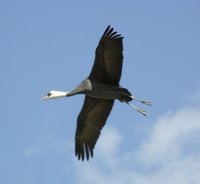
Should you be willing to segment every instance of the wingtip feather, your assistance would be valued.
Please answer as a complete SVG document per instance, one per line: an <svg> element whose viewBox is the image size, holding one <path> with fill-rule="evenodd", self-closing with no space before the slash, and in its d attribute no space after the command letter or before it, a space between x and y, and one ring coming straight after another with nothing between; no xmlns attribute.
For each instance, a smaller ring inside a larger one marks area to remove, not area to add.
<svg viewBox="0 0 200 184"><path fill-rule="evenodd" d="M119 39L124 38L120 35L122 34L117 34L117 31L114 31L114 28L109 25L108 25L103 34L101 38L101 40L108 39L116 39L121 38Z"/></svg>

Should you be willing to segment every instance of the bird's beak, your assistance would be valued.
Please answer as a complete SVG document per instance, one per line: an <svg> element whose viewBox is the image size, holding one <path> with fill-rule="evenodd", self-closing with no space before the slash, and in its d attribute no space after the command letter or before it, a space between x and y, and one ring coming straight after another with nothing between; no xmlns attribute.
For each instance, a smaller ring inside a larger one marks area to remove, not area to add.
<svg viewBox="0 0 200 184"><path fill-rule="evenodd" d="M40 99L42 101L48 99L48 96L45 96Z"/></svg>

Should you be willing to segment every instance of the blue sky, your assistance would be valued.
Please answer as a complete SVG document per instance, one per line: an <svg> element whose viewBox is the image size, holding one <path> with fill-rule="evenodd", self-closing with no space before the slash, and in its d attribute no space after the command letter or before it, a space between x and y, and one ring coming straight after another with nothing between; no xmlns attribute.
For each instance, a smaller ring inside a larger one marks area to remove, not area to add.
<svg viewBox="0 0 200 184"><path fill-rule="evenodd" d="M0 144L1 148L0 161L0 183L40 184L47 183L51 184L64 183L88 184L92 183L119 184L126 183L149 184L169 183L196 184L200 181L200 81L200 23L200 13L199 8L200 4L199 0L171 0L167 1L155 0L129 0L121 2L111 1L64 1L40 0L30 1L16 0L0 1L0 81L1 85L0 122ZM153 104L153 108L145 107L150 114L147 119L123 103L116 102L111 114L96 146L94 158L88 162L79 162L74 155L74 137L77 116L82 106L84 96L76 96L64 99L41 102L39 99L52 89L66 91L71 89L88 76L94 60L94 52L100 37L105 29L110 24L125 37L124 42L124 61L121 85L126 87L138 97L151 100Z"/></svg>

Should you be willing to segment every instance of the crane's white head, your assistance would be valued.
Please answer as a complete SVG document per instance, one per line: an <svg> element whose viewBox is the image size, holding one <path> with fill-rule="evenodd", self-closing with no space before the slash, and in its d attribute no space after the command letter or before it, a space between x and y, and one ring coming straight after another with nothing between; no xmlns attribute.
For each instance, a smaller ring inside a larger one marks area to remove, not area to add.
<svg viewBox="0 0 200 184"><path fill-rule="evenodd" d="M65 97L67 96L68 92L56 91L49 91L47 95L40 99L43 100L54 99L58 98Z"/></svg>

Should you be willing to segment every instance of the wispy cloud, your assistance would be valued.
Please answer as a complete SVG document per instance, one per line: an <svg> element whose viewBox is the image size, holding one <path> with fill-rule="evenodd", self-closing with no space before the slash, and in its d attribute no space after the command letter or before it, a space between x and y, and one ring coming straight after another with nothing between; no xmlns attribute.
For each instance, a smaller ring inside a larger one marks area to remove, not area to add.
<svg viewBox="0 0 200 184"><path fill-rule="evenodd" d="M194 135L200 135L200 109L192 108L185 108L177 111L178 112L168 114L161 117L154 125L150 134L149 139L144 142L141 146L141 148L139 151L142 160L146 162L151 162L151 163L168 161L172 158L179 156L184 152L184 148L188 142L192 141ZM200 144L200 139L199 142Z"/></svg>
<svg viewBox="0 0 200 184"><path fill-rule="evenodd" d="M196 101L198 103L200 99L200 89L196 90L193 94L187 95L185 95L185 98L191 100L189 101L195 102Z"/></svg>
<svg viewBox="0 0 200 184"><path fill-rule="evenodd" d="M200 108L187 107L178 109L176 112L171 112L161 116L152 126L148 136L146 136L140 146L135 150L129 150L126 154L119 151L118 149L123 142L122 136L125 140L126 136L111 127L106 127L108 133L104 132L105 134L101 138L100 144L95 151L100 153L96 159L96 161L93 161L84 165L84 168L75 166L77 178L81 178L78 183L85 184L95 183L114 184L134 183L141 184L175 184L179 183L184 184L198 184L200 180L200 123ZM104 154L104 149L107 154ZM111 159L111 162L107 161Z"/></svg>

